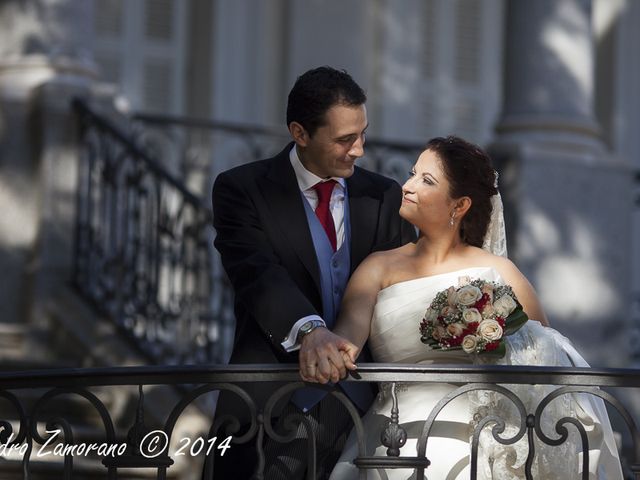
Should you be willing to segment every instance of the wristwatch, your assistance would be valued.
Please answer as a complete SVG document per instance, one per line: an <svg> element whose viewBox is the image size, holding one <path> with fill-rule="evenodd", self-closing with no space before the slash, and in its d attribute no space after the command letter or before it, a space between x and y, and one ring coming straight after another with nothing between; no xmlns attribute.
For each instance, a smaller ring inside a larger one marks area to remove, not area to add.
<svg viewBox="0 0 640 480"><path fill-rule="evenodd" d="M321 320L317 319L313 319L306 322L301 325L298 331L297 338L297 343L300 344L304 336L308 335L310 333L314 330L319 327L326 327L326 324Z"/></svg>

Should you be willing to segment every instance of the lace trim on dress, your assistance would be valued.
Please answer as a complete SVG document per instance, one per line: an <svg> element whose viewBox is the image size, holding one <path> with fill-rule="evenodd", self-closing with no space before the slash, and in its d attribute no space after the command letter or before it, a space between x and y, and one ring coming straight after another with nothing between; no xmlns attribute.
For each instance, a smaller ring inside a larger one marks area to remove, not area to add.
<svg viewBox="0 0 640 480"><path fill-rule="evenodd" d="M526 432L521 439L511 445L503 445L496 440L492 433L494 422L489 422L481 432L478 453L478 480L512 480L525 478L525 465L529 449ZM579 434L576 429L568 426L569 436L565 442L558 446L549 446L535 438L535 456L532 468L533 479L555 479L561 467L562 477L568 479L578 478L579 458L577 453L582 450ZM497 436L504 440L515 437L519 431L522 419L520 413L510 399L498 392L484 390L469 393L469 399L472 417L472 425L475 429L482 420L489 416L504 420L505 430ZM487 363L511 365L552 365L559 348L552 348L545 344L526 327L507 338L507 353L503 359L497 361L493 359ZM578 418L575 401L571 395L564 395L551 402L543 412L540 425L545 435L556 440L559 436L556 432L557 422L564 417ZM540 401L558 387L543 385L501 385L514 393L523 402L526 413L534 413Z"/></svg>

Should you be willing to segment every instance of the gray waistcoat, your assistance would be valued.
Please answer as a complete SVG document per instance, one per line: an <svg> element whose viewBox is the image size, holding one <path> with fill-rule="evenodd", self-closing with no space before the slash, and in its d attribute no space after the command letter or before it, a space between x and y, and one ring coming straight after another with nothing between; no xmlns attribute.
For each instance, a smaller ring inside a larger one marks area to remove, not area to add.
<svg viewBox="0 0 640 480"><path fill-rule="evenodd" d="M306 199L303 199L306 214L320 270L322 302L322 317L329 328L333 327L349 277L350 267L350 228L348 198L345 194L344 211L345 240L338 250L334 252L324 229L318 218Z"/></svg>
<svg viewBox="0 0 640 480"><path fill-rule="evenodd" d="M307 200L303 197L303 202L320 270L322 305L322 317L330 330L333 326L338 314L341 301L349 278L350 266L350 229L348 196L345 194L344 211L345 240L338 250L334 252L322 225ZM361 410L365 411L371 402L372 396L370 388L366 384L340 383L342 389ZM294 392L291 399L304 412L308 411L325 396L328 392L310 388L304 388Z"/></svg>

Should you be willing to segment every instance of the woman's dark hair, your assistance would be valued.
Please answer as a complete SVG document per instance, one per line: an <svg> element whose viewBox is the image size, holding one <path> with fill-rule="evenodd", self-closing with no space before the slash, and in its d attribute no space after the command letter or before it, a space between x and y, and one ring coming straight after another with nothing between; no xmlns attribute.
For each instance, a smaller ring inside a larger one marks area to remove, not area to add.
<svg viewBox="0 0 640 480"><path fill-rule="evenodd" d="M325 114L333 105L359 106L366 102L366 95L362 89L345 70L337 70L328 66L323 66L308 71L298 77L288 97L286 117L287 126L295 121L301 124L311 137L319 127L325 125Z"/></svg>
<svg viewBox="0 0 640 480"><path fill-rule="evenodd" d="M471 199L472 205L463 218L461 224L461 237L464 242L470 245L481 247L490 221L492 210L491 197L497 193L495 172L492 166L489 156L479 147L455 136L433 138L426 144L426 149L436 153L441 163L444 173L450 184L450 196L454 199L466 196Z"/></svg>

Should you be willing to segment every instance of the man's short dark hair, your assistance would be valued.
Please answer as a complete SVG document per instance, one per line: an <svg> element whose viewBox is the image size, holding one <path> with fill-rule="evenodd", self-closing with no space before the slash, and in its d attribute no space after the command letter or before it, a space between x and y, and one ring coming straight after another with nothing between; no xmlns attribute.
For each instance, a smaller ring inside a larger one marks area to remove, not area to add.
<svg viewBox="0 0 640 480"><path fill-rule="evenodd" d="M325 124L325 114L333 105L358 106L366 103L366 94L362 89L345 70L338 70L328 66L323 66L308 71L298 77L288 97L287 114L287 125L294 121L300 123L311 137L317 129Z"/></svg>

